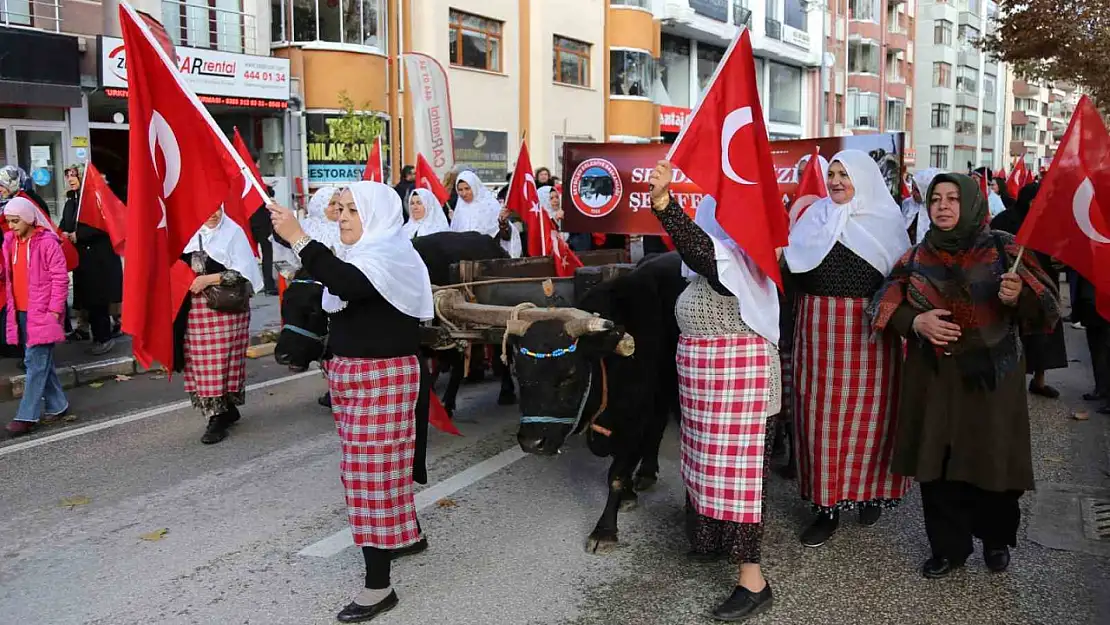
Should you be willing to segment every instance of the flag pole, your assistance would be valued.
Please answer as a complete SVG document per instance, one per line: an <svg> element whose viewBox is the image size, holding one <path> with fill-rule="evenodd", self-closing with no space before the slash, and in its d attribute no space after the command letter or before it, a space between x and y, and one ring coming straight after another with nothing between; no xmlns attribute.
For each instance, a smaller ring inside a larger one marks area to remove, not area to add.
<svg viewBox="0 0 1110 625"><path fill-rule="evenodd" d="M1009 273L1016 273L1020 266L1025 249L1023 244L1019 249L1017 256L1011 268Z"/></svg>
<svg viewBox="0 0 1110 625"><path fill-rule="evenodd" d="M208 124L240 169L240 174L245 176L250 183L261 196L267 204L275 204L274 200L266 192L264 188L254 177L250 170L224 133L215 122L207 108L199 100L191 88L184 84L174 63L170 60L166 51L158 44L148 26L133 7L125 0L121 0L118 5L129 13L147 39L153 43L153 47L160 58L170 70L172 76L192 104L201 112L201 116Z"/></svg>
<svg viewBox="0 0 1110 625"><path fill-rule="evenodd" d="M81 185L79 193L77 210L75 216L75 228L76 230L76 225L79 221L83 204L84 193L88 170L91 165L91 159L84 165L82 173Z"/></svg>

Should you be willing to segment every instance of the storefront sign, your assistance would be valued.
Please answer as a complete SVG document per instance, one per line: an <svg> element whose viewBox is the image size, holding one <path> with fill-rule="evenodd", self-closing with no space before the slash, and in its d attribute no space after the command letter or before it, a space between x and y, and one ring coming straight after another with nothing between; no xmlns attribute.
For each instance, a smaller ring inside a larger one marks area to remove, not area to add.
<svg viewBox="0 0 1110 625"><path fill-rule="evenodd" d="M723 22L728 22L728 5L727 0L689 0L690 6L696 13L715 20Z"/></svg>
<svg viewBox="0 0 1110 625"><path fill-rule="evenodd" d="M782 27L782 40L786 43L793 45L800 48L808 50L810 45L810 37L808 32L783 24Z"/></svg>
<svg viewBox="0 0 1110 625"><path fill-rule="evenodd" d="M78 148L85 148L89 147L89 138L86 136L73 136L71 140L71 147Z"/></svg>
<svg viewBox="0 0 1110 625"><path fill-rule="evenodd" d="M458 166L472 168L485 184L504 184L508 170L508 132L503 132L455 128L453 132L455 161Z"/></svg>
<svg viewBox="0 0 1110 625"><path fill-rule="evenodd" d="M289 63L287 59L240 54L178 46L177 53L180 73L186 84L194 90L205 104L218 104L259 108L287 108L290 95ZM128 84L125 51L122 39L100 36L100 56L99 63L100 83L109 97L126 97Z"/></svg>
<svg viewBox="0 0 1110 625"><path fill-rule="evenodd" d="M455 163L456 154L453 143L453 127L448 80L443 67L432 57L419 53L405 53L403 57L404 69L412 96L415 143L415 150L426 158L441 180L451 170Z"/></svg>
<svg viewBox="0 0 1110 625"><path fill-rule="evenodd" d="M333 140L331 126L342 115L330 114L306 113L305 118L307 133L307 153L309 184L311 188L333 184L349 183L361 180L368 157L369 143L346 144ZM382 120L386 123L383 133L383 151L388 149L390 132L388 120ZM385 160L386 180L389 180L389 158Z"/></svg>
<svg viewBox="0 0 1110 625"><path fill-rule="evenodd" d="M686 122L691 110L684 107L660 106L660 132L665 133L679 133Z"/></svg>
<svg viewBox="0 0 1110 625"><path fill-rule="evenodd" d="M662 234L662 228L651 212L649 177L656 163L665 158L670 146L666 144L566 143L564 149L564 164L568 184L564 185L562 206L566 207L563 227L568 232L600 232L618 234ZM866 151L878 164L894 196L900 195L900 174L902 167L904 137L902 133L780 141L770 143L778 184L785 208L792 199L805 166L816 145L821 155L828 159L841 150L850 148ZM692 216L704 193L680 171L676 170L671 190L679 204Z"/></svg>

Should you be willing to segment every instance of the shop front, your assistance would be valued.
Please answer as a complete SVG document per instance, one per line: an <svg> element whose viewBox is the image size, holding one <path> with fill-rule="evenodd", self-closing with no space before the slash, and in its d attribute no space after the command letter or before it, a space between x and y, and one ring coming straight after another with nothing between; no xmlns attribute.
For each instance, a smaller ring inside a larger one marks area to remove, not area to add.
<svg viewBox="0 0 1110 625"><path fill-rule="evenodd" d="M30 175L36 191L46 202L53 217L59 219L64 200L62 173L67 162L75 156L70 151L71 143L80 144L84 138L71 137L68 123L71 110L80 110L83 104L80 86L79 51L76 38L47 32L0 27L0 166L11 164L18 165ZM76 145L77 157L83 147Z"/></svg>
<svg viewBox="0 0 1110 625"><path fill-rule="evenodd" d="M193 89L219 126L230 137L236 128L257 160L265 183L273 188L275 199L286 205L291 205L291 172L297 169L290 156L288 108L290 96L290 67L287 59L249 55L177 46L179 71L184 81ZM104 174L114 191L124 197L126 192L128 138L126 61L122 39L104 36L99 38L99 90L89 96L91 158Z"/></svg>
<svg viewBox="0 0 1110 625"><path fill-rule="evenodd" d="M373 140L368 133L359 140L349 135L358 134L351 131L352 123L344 130L342 121L347 115L336 111L307 111L304 116L308 184L310 193L323 186L341 186L362 180ZM382 155L385 181L391 180L390 160L390 122L386 113L366 112L358 115L374 116L381 121Z"/></svg>
<svg viewBox="0 0 1110 625"><path fill-rule="evenodd" d="M462 128L455 127L453 131L455 161L457 169L467 168L473 170L484 184L500 187L507 181L509 170L508 132Z"/></svg>

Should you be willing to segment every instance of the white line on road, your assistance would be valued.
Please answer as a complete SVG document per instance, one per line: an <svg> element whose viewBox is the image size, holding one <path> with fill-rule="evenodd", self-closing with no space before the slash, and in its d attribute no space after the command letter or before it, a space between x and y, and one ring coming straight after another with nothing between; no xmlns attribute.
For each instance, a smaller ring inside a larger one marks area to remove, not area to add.
<svg viewBox="0 0 1110 625"><path fill-rule="evenodd" d="M415 494L415 505L418 512L443 498L449 496L514 463L528 455L517 447L512 447L457 474L433 485ZM332 535L308 546L299 551L297 555L324 558L333 556L354 545L350 531L348 527Z"/></svg>
<svg viewBox="0 0 1110 625"><path fill-rule="evenodd" d="M191 402L187 400L158 406L120 417L85 426L63 431L47 436L27 441L0 447L0 456L6 455L71 438L103 430L125 424L177 411L191 406ZM253 391L311 376L319 376L319 371L315 369L308 371L248 385L246 391Z"/></svg>

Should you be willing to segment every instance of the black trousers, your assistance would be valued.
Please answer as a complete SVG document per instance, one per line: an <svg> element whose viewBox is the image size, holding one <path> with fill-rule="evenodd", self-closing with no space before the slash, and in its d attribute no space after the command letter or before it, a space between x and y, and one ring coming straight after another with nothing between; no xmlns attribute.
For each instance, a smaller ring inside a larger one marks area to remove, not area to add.
<svg viewBox="0 0 1110 625"><path fill-rule="evenodd" d="M981 540L985 548L1000 548L1006 546L1015 546L1021 513L1018 502L1024 491L991 492L968 483L942 479L934 481L921 483L922 500L926 530L933 557L946 558L955 562L963 562L973 551L973 537Z"/></svg>
<svg viewBox="0 0 1110 625"><path fill-rule="evenodd" d="M109 304L101 305L88 305L85 307L88 317L93 339L95 343L102 343L106 342L112 338L112 323L109 311Z"/></svg>
<svg viewBox="0 0 1110 625"><path fill-rule="evenodd" d="M252 228L252 235L259 246L261 250L261 269L263 274L264 284L265 291L276 291L276 284L273 273L273 244L269 238L270 232L265 229L258 229Z"/></svg>
<svg viewBox="0 0 1110 625"><path fill-rule="evenodd" d="M1110 324L1095 314L1086 322L1086 336L1092 364L1096 393L1105 394L1110 393Z"/></svg>

